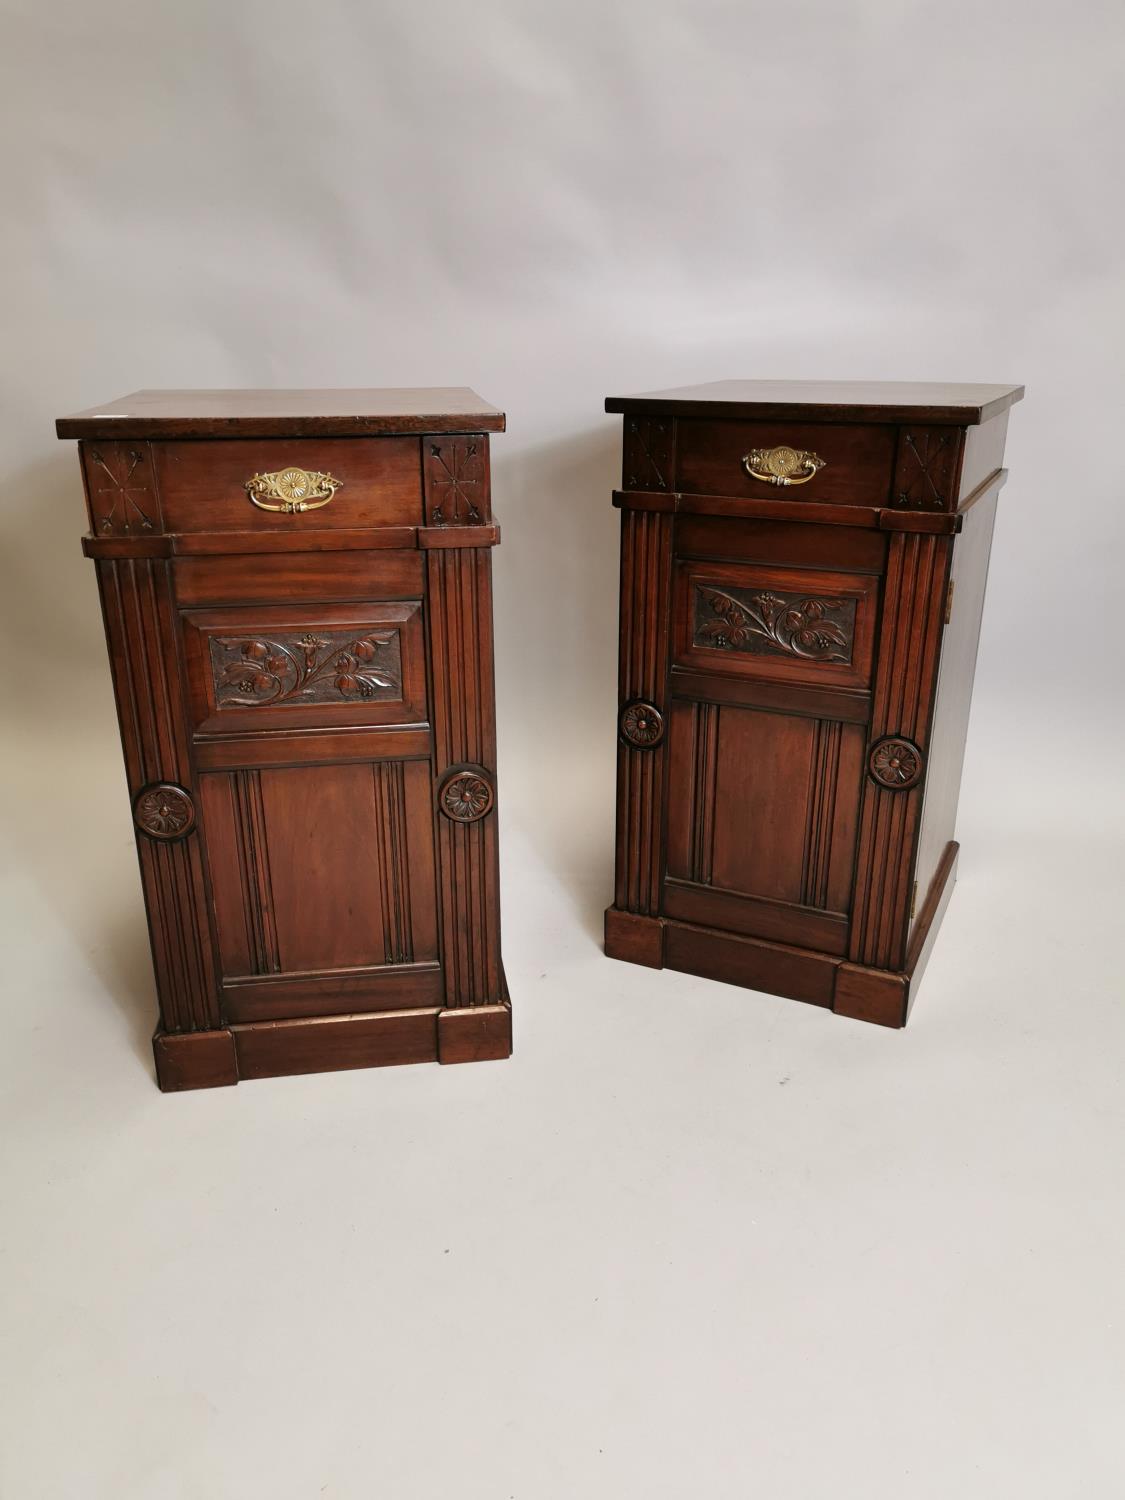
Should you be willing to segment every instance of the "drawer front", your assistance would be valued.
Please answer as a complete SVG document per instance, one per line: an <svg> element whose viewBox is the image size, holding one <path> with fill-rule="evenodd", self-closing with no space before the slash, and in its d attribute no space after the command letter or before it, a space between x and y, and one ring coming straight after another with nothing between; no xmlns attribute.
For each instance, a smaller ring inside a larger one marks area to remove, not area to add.
<svg viewBox="0 0 1125 1500"><path fill-rule="evenodd" d="M677 429L677 489L682 492L847 505L881 507L888 504L895 464L896 429L888 425L799 423L786 420L764 421L680 420ZM794 458L787 459L776 450L789 450ZM751 468L766 477L754 478ZM774 482L788 477L789 483Z"/></svg>
<svg viewBox="0 0 1125 1500"><path fill-rule="evenodd" d="M755 566L747 564L715 564L677 562L674 589L675 665L690 670L801 684L866 689L871 679L878 579L865 574Z"/></svg>
<svg viewBox="0 0 1125 1500"><path fill-rule="evenodd" d="M185 611L182 616L193 728L197 735L422 722L426 719L425 673L421 599L344 605L256 605Z"/></svg>
<svg viewBox="0 0 1125 1500"><path fill-rule="evenodd" d="M420 443L416 437L385 438L153 442L151 452L165 530L171 533L242 531L288 531L421 525L422 516ZM257 476L254 501L246 487ZM307 509L285 509L302 504Z"/></svg>

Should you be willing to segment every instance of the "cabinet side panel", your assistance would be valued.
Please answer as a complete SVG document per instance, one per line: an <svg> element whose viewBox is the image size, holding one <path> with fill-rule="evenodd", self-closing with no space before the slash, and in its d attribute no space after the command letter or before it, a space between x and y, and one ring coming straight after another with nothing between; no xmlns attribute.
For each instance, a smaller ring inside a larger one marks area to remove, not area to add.
<svg viewBox="0 0 1125 1500"><path fill-rule="evenodd" d="M959 493L959 500L964 500L986 479L998 469L1002 467L1009 414L1007 410L987 422L968 429L966 435Z"/></svg>
<svg viewBox="0 0 1125 1500"><path fill-rule="evenodd" d="M950 555L950 539L934 535L899 533L892 537L889 550L859 836L849 955L853 963L897 971L904 963L916 837L924 782Z"/></svg>
<svg viewBox="0 0 1125 1500"><path fill-rule="evenodd" d="M127 559L96 564L129 789L134 808L138 850L161 1014L165 1031L181 1032L209 1029L220 1025L214 955L198 822L198 802L189 753L168 563L161 561ZM160 787L172 790L162 805Z"/></svg>
<svg viewBox="0 0 1125 1500"><path fill-rule="evenodd" d="M487 793L495 779L495 711L490 550L485 548L435 548L427 551L427 609L430 652L434 759L437 793L437 842L443 966L446 982L446 1004L453 1008L503 1002L500 957L498 846L495 807ZM469 802L442 793L462 767L468 775ZM475 795L488 804L482 814L471 803Z"/></svg>
<svg viewBox="0 0 1125 1500"><path fill-rule="evenodd" d="M616 880L615 906L640 914L655 914L659 909L663 859L662 835L666 750L662 729L655 741L651 737L655 716L627 717L630 703L656 710L664 725L667 719L666 688L670 600L672 519L664 513L622 510L619 706L621 733L618 754Z"/></svg>
<svg viewBox="0 0 1125 1500"><path fill-rule="evenodd" d="M964 757L989 562L998 496L995 492L966 511L964 529L954 542L950 623L944 629L925 792L918 842L916 874L919 908L926 897L948 843L953 839Z"/></svg>

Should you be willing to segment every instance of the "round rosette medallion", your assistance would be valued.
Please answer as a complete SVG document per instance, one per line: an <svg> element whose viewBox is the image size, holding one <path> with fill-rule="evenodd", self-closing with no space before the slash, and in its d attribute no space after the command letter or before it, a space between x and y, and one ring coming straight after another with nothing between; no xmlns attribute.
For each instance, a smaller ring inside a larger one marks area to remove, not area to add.
<svg viewBox="0 0 1125 1500"><path fill-rule="evenodd" d="M490 778L483 768L458 769L446 778L439 789L439 805L443 813L454 821L465 823L475 822L484 817L494 805L494 789Z"/></svg>
<svg viewBox="0 0 1125 1500"><path fill-rule="evenodd" d="M193 828L195 821L195 810L193 802L187 791L173 783L156 783L143 788L134 802L133 813L136 827L150 838L161 840L173 840L186 836Z"/></svg>
<svg viewBox="0 0 1125 1500"><path fill-rule="evenodd" d="M923 769L923 758L921 750L906 738L888 736L876 742L871 748L868 759L868 771L874 780L891 790L905 790L915 786L921 777Z"/></svg>
<svg viewBox="0 0 1125 1500"><path fill-rule="evenodd" d="M637 749L655 749L664 738L665 728L664 717L658 708L644 700L635 700L626 704L620 714L619 731L623 741Z"/></svg>

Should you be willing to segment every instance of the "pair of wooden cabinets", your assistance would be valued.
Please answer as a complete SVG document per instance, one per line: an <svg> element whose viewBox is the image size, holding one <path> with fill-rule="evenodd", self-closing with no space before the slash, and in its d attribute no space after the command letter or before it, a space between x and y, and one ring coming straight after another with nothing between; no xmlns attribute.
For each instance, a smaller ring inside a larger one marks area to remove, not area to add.
<svg viewBox="0 0 1125 1500"><path fill-rule="evenodd" d="M321 392L144 392L58 422L59 436L78 439L91 529L83 545L97 566L162 1014L154 1045L161 1088L191 1088L274 1074L429 1060L448 1062L508 1056L511 1018L500 953L490 552L499 539L490 501L489 434L504 430L503 414L466 389ZM1011 387L796 386L749 382L610 400L624 416L617 874L605 941L610 955L773 991L899 1026L954 879L953 822L1008 407L1023 393Z"/></svg>

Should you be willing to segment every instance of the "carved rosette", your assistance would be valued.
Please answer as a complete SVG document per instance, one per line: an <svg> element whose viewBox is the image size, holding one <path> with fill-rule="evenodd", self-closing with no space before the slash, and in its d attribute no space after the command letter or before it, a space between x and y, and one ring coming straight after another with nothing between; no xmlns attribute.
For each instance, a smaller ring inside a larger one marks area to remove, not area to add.
<svg viewBox="0 0 1125 1500"><path fill-rule="evenodd" d="M922 776L923 768L923 752L910 741L902 737L888 736L876 742L871 748L868 759L868 768L870 776L881 785L892 790L907 790L916 785Z"/></svg>
<svg viewBox="0 0 1125 1500"><path fill-rule="evenodd" d="M188 792L173 783L156 783L143 788L134 802L133 814L136 827L150 838L167 841L182 838L192 831L195 821L195 806Z"/></svg>
<svg viewBox="0 0 1125 1500"><path fill-rule="evenodd" d="M491 779L482 766L453 771L440 786L438 797L439 805L443 813L454 822L471 823L481 820L494 806L494 790Z"/></svg>
<svg viewBox="0 0 1125 1500"><path fill-rule="evenodd" d="M619 729L622 740L637 749L654 749L663 741L665 730L665 720L659 709L652 704L643 700L634 700L625 705L620 713Z"/></svg>

